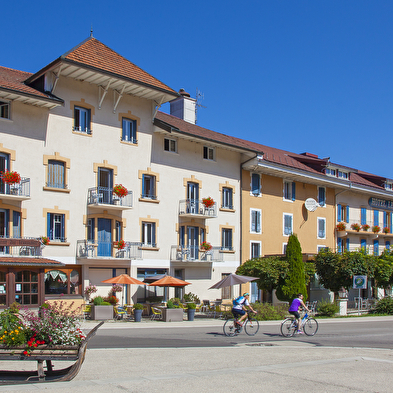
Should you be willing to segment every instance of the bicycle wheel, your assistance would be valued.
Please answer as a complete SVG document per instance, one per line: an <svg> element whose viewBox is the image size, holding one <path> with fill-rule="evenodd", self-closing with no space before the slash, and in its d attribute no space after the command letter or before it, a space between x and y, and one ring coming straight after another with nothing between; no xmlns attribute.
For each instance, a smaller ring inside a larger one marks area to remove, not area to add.
<svg viewBox="0 0 393 393"><path fill-rule="evenodd" d="M253 336L258 332L259 328L259 324L258 320L254 319L247 319L244 326L246 334L250 336Z"/></svg>
<svg viewBox="0 0 393 393"><path fill-rule="evenodd" d="M305 322L303 326L304 333L309 336L311 336L315 335L318 329L318 322L313 318L308 318Z"/></svg>
<svg viewBox="0 0 393 393"><path fill-rule="evenodd" d="M296 325L294 320L291 318L286 318L281 324L281 334L285 337L292 337L294 334L296 329Z"/></svg>
<svg viewBox="0 0 393 393"><path fill-rule="evenodd" d="M224 324L223 329L224 335L227 336L233 336L237 334L238 333L235 327L235 319L228 319Z"/></svg>

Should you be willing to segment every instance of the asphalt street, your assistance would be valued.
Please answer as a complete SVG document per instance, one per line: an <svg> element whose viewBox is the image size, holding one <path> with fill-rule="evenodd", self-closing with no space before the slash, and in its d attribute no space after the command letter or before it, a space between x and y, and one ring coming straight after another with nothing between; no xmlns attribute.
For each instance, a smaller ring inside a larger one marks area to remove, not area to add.
<svg viewBox="0 0 393 393"><path fill-rule="evenodd" d="M393 317L367 317L346 319L320 320L320 328L315 337L296 337L287 339L279 336L278 322L262 322L260 332L253 338L243 333L236 337L224 337L221 332L222 321L207 320L203 321L170 323L152 322L135 323L131 322L117 323L110 322L103 325L87 350L85 362L73 381L0 387L0 392L35 392L39 391L108 393L113 392L185 392L189 393L252 390L260 392L297 392L301 391L337 393L348 392L393 392L393 353L391 335ZM32 369L36 366L33 362L0 362L3 370L19 368ZM92 321L83 325L87 331L94 325Z"/></svg>

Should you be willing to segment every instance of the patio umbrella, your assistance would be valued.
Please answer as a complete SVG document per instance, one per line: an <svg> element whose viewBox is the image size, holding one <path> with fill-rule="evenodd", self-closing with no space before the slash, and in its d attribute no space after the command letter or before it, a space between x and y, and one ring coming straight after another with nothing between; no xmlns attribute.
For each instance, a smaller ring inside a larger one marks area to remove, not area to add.
<svg viewBox="0 0 393 393"><path fill-rule="evenodd" d="M255 280L260 279L257 277L243 276L241 275L231 274L226 277L215 284L211 287L208 289L219 289L225 287L246 283Z"/></svg>
<svg viewBox="0 0 393 393"><path fill-rule="evenodd" d="M165 275L164 277L148 285L150 286L169 287L183 287L187 285L190 285L191 283L185 281L171 276ZM166 292L165 290L165 300L166 298Z"/></svg>
<svg viewBox="0 0 393 393"><path fill-rule="evenodd" d="M123 284L122 304L123 303L124 305L124 284L129 284L146 285L145 283L132 277L127 274L121 274L121 275L102 281L103 283L122 284Z"/></svg>

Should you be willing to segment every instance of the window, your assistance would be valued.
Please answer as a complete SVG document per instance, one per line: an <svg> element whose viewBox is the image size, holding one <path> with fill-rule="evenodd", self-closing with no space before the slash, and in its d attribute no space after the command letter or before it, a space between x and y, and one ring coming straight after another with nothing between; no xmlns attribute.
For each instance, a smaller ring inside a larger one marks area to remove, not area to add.
<svg viewBox="0 0 393 393"><path fill-rule="evenodd" d="M322 245L318 245L317 248L317 252L328 250L328 248L326 246Z"/></svg>
<svg viewBox="0 0 393 393"><path fill-rule="evenodd" d="M81 107L75 106L74 109L74 131L82 132L90 135L91 133L91 111L92 110Z"/></svg>
<svg viewBox="0 0 393 393"><path fill-rule="evenodd" d="M284 213L283 218L283 234L286 236L288 236L292 234L293 230L293 215Z"/></svg>
<svg viewBox="0 0 393 393"><path fill-rule="evenodd" d="M222 231L222 250L232 250L232 229L228 228L223 228Z"/></svg>
<svg viewBox="0 0 393 393"><path fill-rule="evenodd" d="M62 189L66 188L65 181L65 163L60 161L52 160L48 160L48 172L47 187L58 188Z"/></svg>
<svg viewBox="0 0 393 393"><path fill-rule="evenodd" d="M251 194L255 196L259 196L260 195L261 187L261 182L260 175L255 173L252 173L251 178Z"/></svg>
<svg viewBox="0 0 393 393"><path fill-rule="evenodd" d="M323 187L318 187L318 204L322 207L324 207L326 204L326 189Z"/></svg>
<svg viewBox="0 0 393 393"><path fill-rule="evenodd" d="M331 168L326 168L326 175L336 177L336 170Z"/></svg>
<svg viewBox="0 0 393 393"><path fill-rule="evenodd" d="M122 121L122 141L128 142L136 144L137 143L136 132L136 128L137 124L136 120L126 119L128 118L123 118Z"/></svg>
<svg viewBox="0 0 393 393"><path fill-rule="evenodd" d="M95 226L95 219L93 218L89 218L87 222L87 240L92 241L94 242L94 238L95 238L94 234Z"/></svg>
<svg viewBox="0 0 393 393"><path fill-rule="evenodd" d="M10 105L8 102L0 101L0 118L10 119Z"/></svg>
<svg viewBox="0 0 393 393"><path fill-rule="evenodd" d="M251 259L260 257L261 253L261 243L259 242L251 242L251 248L250 253Z"/></svg>
<svg viewBox="0 0 393 393"><path fill-rule="evenodd" d="M142 198L149 199L156 199L156 186L155 188L156 181L156 177L153 175L142 174Z"/></svg>
<svg viewBox="0 0 393 393"><path fill-rule="evenodd" d="M215 148L210 147L206 146L204 146L203 149L203 158L207 160L215 160Z"/></svg>
<svg viewBox="0 0 393 393"><path fill-rule="evenodd" d="M261 233L261 210L255 210L251 209L250 212L250 221L251 225L250 230L251 233Z"/></svg>
<svg viewBox="0 0 393 393"><path fill-rule="evenodd" d="M13 237L16 238L20 238L21 236L21 213L17 211L13 211Z"/></svg>
<svg viewBox="0 0 393 393"><path fill-rule="evenodd" d="M389 191L393 191L393 184L389 182L385 182L385 189Z"/></svg>
<svg viewBox="0 0 393 393"><path fill-rule="evenodd" d="M337 221L340 222L349 222L349 206L341 205L342 204L337 204Z"/></svg>
<svg viewBox="0 0 393 393"><path fill-rule="evenodd" d="M142 245L146 247L156 247L156 227L155 223L149 222L142 222Z"/></svg>
<svg viewBox="0 0 393 393"><path fill-rule="evenodd" d="M15 299L19 304L26 305L38 304L38 272L26 270L16 272L15 277Z"/></svg>
<svg viewBox="0 0 393 393"><path fill-rule="evenodd" d="M45 294L72 294L76 295L80 294L80 286L81 282L80 277L80 272L77 270L65 269L60 270L47 270L45 273L45 279L44 283L45 287Z"/></svg>
<svg viewBox="0 0 393 393"><path fill-rule="evenodd" d="M47 236L50 240L55 241L65 242L66 241L65 234L65 214L47 213Z"/></svg>
<svg viewBox="0 0 393 393"><path fill-rule="evenodd" d="M318 230L317 237L320 239L325 239L326 237L326 219L324 218L318 218L317 220Z"/></svg>
<svg viewBox="0 0 393 393"><path fill-rule="evenodd" d="M284 180L283 195L283 199L289 201L294 201L295 199L295 194L296 184L295 182L285 181Z"/></svg>
<svg viewBox="0 0 393 393"><path fill-rule="evenodd" d="M172 139L164 138L164 150L169 152L173 152L176 153L177 151L177 141L174 139Z"/></svg>
<svg viewBox="0 0 393 393"><path fill-rule="evenodd" d="M348 174L349 173L345 172L338 170L338 178L347 179L348 179Z"/></svg>
<svg viewBox="0 0 393 393"><path fill-rule="evenodd" d="M224 187L222 189L222 208L231 209L233 209L233 190L232 188Z"/></svg>

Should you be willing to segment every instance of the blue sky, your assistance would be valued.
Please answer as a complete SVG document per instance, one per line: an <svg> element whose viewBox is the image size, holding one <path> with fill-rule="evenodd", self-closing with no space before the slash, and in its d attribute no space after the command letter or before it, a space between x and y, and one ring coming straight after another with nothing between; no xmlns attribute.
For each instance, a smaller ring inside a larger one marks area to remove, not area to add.
<svg viewBox="0 0 393 393"><path fill-rule="evenodd" d="M198 88L203 94L202 108L198 111L198 125L226 134L297 153L310 152L322 157L330 157L332 162L392 178L391 154L393 91L393 1L329 0L204 1L160 1L156 0L134 1L77 1L57 2L47 1L23 1L2 3L2 49L0 53L0 65L34 73L88 37L91 25L96 38L174 89L184 88L194 97Z"/></svg>

